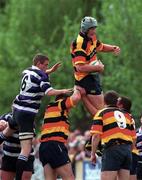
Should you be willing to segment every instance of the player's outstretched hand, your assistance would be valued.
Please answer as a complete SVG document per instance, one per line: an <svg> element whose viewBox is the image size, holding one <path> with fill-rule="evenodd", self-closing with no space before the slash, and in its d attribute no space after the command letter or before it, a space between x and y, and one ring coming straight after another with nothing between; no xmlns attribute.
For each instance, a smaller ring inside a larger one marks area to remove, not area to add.
<svg viewBox="0 0 142 180"><path fill-rule="evenodd" d="M120 54L120 47L118 46L114 46L114 50L113 51L114 55L116 55L116 56Z"/></svg>
<svg viewBox="0 0 142 180"><path fill-rule="evenodd" d="M96 158L97 160L96 154L92 153L91 154L91 162L94 166L96 163Z"/></svg>
<svg viewBox="0 0 142 180"><path fill-rule="evenodd" d="M70 94L74 91L73 90L72 88L68 89L64 89L62 90L63 92L63 94Z"/></svg>
<svg viewBox="0 0 142 180"><path fill-rule="evenodd" d="M61 65L61 63L59 62L55 64L51 67L51 68L46 70L46 73L49 74L56 71Z"/></svg>

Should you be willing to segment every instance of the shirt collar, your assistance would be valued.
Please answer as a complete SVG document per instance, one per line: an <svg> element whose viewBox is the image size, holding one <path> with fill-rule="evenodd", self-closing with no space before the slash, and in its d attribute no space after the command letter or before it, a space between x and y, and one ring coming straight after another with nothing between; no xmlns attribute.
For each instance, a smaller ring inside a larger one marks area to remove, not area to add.
<svg viewBox="0 0 142 180"><path fill-rule="evenodd" d="M88 37L86 33L80 32L79 35L88 40L90 40L92 39Z"/></svg>
<svg viewBox="0 0 142 180"><path fill-rule="evenodd" d="M37 66L32 65L32 69L35 69L40 70Z"/></svg>

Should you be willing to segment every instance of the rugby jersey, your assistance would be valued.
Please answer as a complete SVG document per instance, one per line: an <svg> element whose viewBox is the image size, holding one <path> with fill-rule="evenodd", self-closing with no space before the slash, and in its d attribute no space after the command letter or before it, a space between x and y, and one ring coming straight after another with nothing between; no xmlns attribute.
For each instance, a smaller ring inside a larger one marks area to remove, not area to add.
<svg viewBox="0 0 142 180"><path fill-rule="evenodd" d="M132 154L133 153L137 155L139 155L139 151L135 146L132 150Z"/></svg>
<svg viewBox="0 0 142 180"><path fill-rule="evenodd" d="M135 155L139 155L139 151L136 146L136 142L133 146L132 153L137 154ZM132 116L132 118L134 127L135 129L135 122L133 118ZM137 138L137 134L136 137ZM137 141L137 139L135 140ZM136 130L135 131L136 133Z"/></svg>
<svg viewBox="0 0 142 180"><path fill-rule="evenodd" d="M59 100L49 104L46 109L44 117L44 124L42 125L41 134L41 142L46 142L51 140L66 143L69 133L69 128L70 124L68 120L68 117L69 109L74 106L72 101L70 97L67 97L69 98Z"/></svg>
<svg viewBox="0 0 142 180"><path fill-rule="evenodd" d="M136 133L134 127L133 119L131 115L129 113L114 107L103 108L105 109L98 111L98 113L94 116L93 121L93 122L90 133L91 132L92 134L96 134L96 133L101 135L102 144L106 144L111 142L115 140L124 141L130 143L131 143L134 141L132 140L136 138Z"/></svg>
<svg viewBox="0 0 142 180"><path fill-rule="evenodd" d="M142 128L141 127L137 130L136 134L137 138L136 142L136 146L139 151L139 155L142 156Z"/></svg>
<svg viewBox="0 0 142 180"><path fill-rule="evenodd" d="M78 35L77 39L72 42L71 46L71 50L72 62L74 69L74 73L75 79L79 81L89 74L90 73L82 72L77 72L76 68L74 67L78 64L88 64L93 61L97 59L97 55L96 57L97 51L101 51L103 48L103 43L102 43L98 40L97 39L95 34L93 38L88 38L87 35L81 32Z"/></svg>
<svg viewBox="0 0 142 180"><path fill-rule="evenodd" d="M12 136L8 137L3 143L3 154L7 156L14 157L18 157L21 151L21 149L19 137L19 132L17 131L15 132L14 132ZM0 115L0 120L5 120L6 122L10 121L12 117L12 113L9 113L5 114L1 116ZM32 153L29 155L33 155L34 153L33 154L33 150L32 148Z"/></svg>
<svg viewBox="0 0 142 180"><path fill-rule="evenodd" d="M51 85L50 84L48 75L41 70L38 67L34 66L30 67L30 68L23 71L22 76L20 92L16 97L13 103L13 107L19 110L23 110L28 111L33 113L37 113L39 109L41 103L41 99L46 93L52 89Z"/></svg>

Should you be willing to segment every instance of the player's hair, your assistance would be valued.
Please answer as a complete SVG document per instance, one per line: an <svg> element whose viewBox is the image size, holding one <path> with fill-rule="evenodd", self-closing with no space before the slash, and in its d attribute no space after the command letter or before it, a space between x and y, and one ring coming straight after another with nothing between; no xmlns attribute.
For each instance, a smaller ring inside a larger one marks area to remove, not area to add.
<svg viewBox="0 0 142 180"><path fill-rule="evenodd" d="M117 104L117 102L119 95L116 91L112 90L108 91L104 94L104 101L106 105L112 106L116 106Z"/></svg>
<svg viewBox="0 0 142 180"><path fill-rule="evenodd" d="M129 100L131 99L125 96L121 96L120 98L119 96L119 103L122 105L123 109L127 111L128 112L130 112L132 104L131 100Z"/></svg>
<svg viewBox="0 0 142 180"><path fill-rule="evenodd" d="M38 54L34 56L33 60L33 64L36 65L37 65L37 64L39 61L42 65L45 61L49 61L49 58L47 56L40 54Z"/></svg>

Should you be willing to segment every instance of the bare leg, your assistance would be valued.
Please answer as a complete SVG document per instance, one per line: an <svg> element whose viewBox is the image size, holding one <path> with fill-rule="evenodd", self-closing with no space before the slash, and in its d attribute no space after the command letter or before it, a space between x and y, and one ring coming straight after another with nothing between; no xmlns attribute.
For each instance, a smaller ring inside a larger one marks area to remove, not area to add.
<svg viewBox="0 0 142 180"><path fill-rule="evenodd" d="M57 174L61 176L62 180L75 180L75 178L72 171L71 163L69 163L67 164L62 166L58 168L56 168L56 170Z"/></svg>
<svg viewBox="0 0 142 180"><path fill-rule="evenodd" d="M130 180L130 171L129 170L121 169L120 171L119 169L118 176L118 180Z"/></svg>
<svg viewBox="0 0 142 180"><path fill-rule="evenodd" d="M130 180L137 180L137 176L135 175L130 175Z"/></svg>
<svg viewBox="0 0 142 180"><path fill-rule="evenodd" d="M87 110L91 115L95 115L98 110L95 106L94 107L87 96L82 96L82 101L84 105Z"/></svg>
<svg viewBox="0 0 142 180"><path fill-rule="evenodd" d="M82 96L82 100L86 108L90 113L91 115L95 115L98 110L103 108L104 104L103 99L103 94L99 95L86 95Z"/></svg>
<svg viewBox="0 0 142 180"><path fill-rule="evenodd" d="M57 175L56 174L55 170L51 168L52 167L48 164L47 163L44 167L44 172L45 180L56 180Z"/></svg>
<svg viewBox="0 0 142 180"><path fill-rule="evenodd" d="M31 180L32 172L30 171L24 171L22 176L22 180Z"/></svg>
<svg viewBox="0 0 142 180"><path fill-rule="evenodd" d="M30 155L32 147L32 139L26 139L28 140L24 140L20 141L21 147L21 153L19 153L27 157Z"/></svg>
<svg viewBox="0 0 142 180"><path fill-rule="evenodd" d="M103 108L104 106L104 98L103 94L97 95L89 95L91 94L87 95L88 98L93 106L97 109L98 109L98 110Z"/></svg>
<svg viewBox="0 0 142 180"><path fill-rule="evenodd" d="M105 171L101 172L101 180L116 180L117 178L117 171Z"/></svg>
<svg viewBox="0 0 142 180"><path fill-rule="evenodd" d="M1 175L0 179L3 180L14 180L15 176L15 173L14 172L10 172L1 170Z"/></svg>

